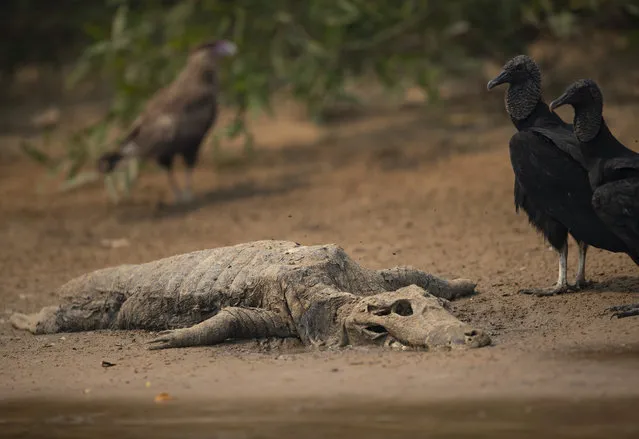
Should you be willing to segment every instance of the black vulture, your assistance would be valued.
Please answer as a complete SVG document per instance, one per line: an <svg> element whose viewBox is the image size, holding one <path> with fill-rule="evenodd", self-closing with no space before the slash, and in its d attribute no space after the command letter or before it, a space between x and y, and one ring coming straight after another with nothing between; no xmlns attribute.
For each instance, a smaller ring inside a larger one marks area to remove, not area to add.
<svg viewBox="0 0 639 439"><path fill-rule="evenodd" d="M509 143L510 157L515 176L514 189L514 198L516 210L522 209L527 213L529 221L545 238L559 254L559 271L557 283L553 287L540 289L527 289L520 291L527 294L548 295L563 293L573 289L566 280L568 244L568 234L572 235L579 245L579 264L574 288L582 288L587 285L585 271L587 249L589 245L615 252L627 252L624 242L611 232L595 212L591 204L592 192L576 138L570 124L566 124L558 115L549 109L542 96L541 85L541 73L537 64L528 56L518 55L507 62L499 75L487 84L488 90L505 83L509 84L505 100L506 109L518 132L513 135Z"/></svg>
<svg viewBox="0 0 639 439"><path fill-rule="evenodd" d="M574 107L574 133L580 144L581 150L593 191L592 204L596 212L612 231L624 241L628 248L628 255L639 265L639 154L631 150L616 139L609 129L603 117L603 95L597 84L591 79L577 81L569 86L564 93L550 104L551 110L568 104ZM639 303L610 308L618 318L639 315Z"/></svg>
<svg viewBox="0 0 639 439"><path fill-rule="evenodd" d="M209 130L215 123L217 116L217 60L221 57L233 55L236 51L236 44L225 40L218 40L202 44L193 49L189 55L186 65L177 77L169 84L155 93L146 104L142 112L133 123L128 133L116 151L103 154L98 161L98 169L104 173L109 173L124 159L132 157L143 159L155 159L167 172L170 186L177 201L188 202L192 199L191 188L192 172L197 162L201 144ZM186 166L185 189L181 191L172 172L174 157L181 154Z"/></svg>

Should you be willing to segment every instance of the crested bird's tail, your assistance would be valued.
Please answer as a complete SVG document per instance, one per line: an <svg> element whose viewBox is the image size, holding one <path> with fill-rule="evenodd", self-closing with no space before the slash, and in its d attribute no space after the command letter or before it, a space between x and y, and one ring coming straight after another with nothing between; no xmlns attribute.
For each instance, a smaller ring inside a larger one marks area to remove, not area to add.
<svg viewBox="0 0 639 439"><path fill-rule="evenodd" d="M98 160L97 163L98 170L102 173L108 174L114 170L117 165L124 157L122 153L118 152L108 152L101 155Z"/></svg>
<svg viewBox="0 0 639 439"><path fill-rule="evenodd" d="M97 163L98 170L102 173L109 173L113 171L119 163L121 161L126 157L138 155L139 149L134 140L138 134L140 129L139 124L134 124L134 127L120 143L116 151L108 152L101 155L98 160Z"/></svg>

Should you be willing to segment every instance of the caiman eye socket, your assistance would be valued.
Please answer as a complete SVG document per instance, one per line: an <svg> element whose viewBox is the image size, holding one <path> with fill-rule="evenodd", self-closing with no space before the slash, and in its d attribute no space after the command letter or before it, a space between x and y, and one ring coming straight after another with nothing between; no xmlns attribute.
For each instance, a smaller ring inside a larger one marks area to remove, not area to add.
<svg viewBox="0 0 639 439"><path fill-rule="evenodd" d="M379 309L372 311L373 314L377 316L386 316L390 314L391 312L391 308L381 308L383 309Z"/></svg>
<svg viewBox="0 0 639 439"><path fill-rule="evenodd" d="M390 308L386 307L381 309L373 310L372 313L377 316L386 316L392 313L402 316L409 316L413 314L412 306L408 300L398 300L392 304Z"/></svg>
<svg viewBox="0 0 639 439"><path fill-rule="evenodd" d="M412 306L411 305L409 301L405 300L400 300L395 302L392 306L391 310L392 312L401 316L409 316L413 314Z"/></svg>

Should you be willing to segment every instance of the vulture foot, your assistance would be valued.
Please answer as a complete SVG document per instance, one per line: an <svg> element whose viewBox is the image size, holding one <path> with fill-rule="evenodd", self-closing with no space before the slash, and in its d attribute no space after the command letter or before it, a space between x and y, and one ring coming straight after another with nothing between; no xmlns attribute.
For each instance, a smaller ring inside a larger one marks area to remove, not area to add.
<svg viewBox="0 0 639 439"><path fill-rule="evenodd" d="M567 284L558 284L550 288L527 289L523 289L518 292L522 294L533 295L539 297L551 296L558 295L568 293L574 290Z"/></svg>
<svg viewBox="0 0 639 439"><path fill-rule="evenodd" d="M595 282L586 280L584 279L579 279L575 281L574 289L579 290L581 290L589 288L595 285Z"/></svg>

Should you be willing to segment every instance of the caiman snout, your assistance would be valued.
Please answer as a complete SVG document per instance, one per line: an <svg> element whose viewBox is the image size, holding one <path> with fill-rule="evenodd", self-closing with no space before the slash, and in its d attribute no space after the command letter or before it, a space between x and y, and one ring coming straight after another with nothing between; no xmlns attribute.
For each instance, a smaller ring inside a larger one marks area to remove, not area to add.
<svg viewBox="0 0 639 439"><path fill-rule="evenodd" d="M491 344L491 339L483 330L473 327L459 320L444 307L444 302L418 286L413 285L391 292L381 293L363 298L355 306L350 315L344 322L345 338L348 344L357 345L374 344L395 347L404 347L429 350L438 348L451 349L482 347Z"/></svg>
<svg viewBox="0 0 639 439"><path fill-rule="evenodd" d="M445 324L440 327L434 327L428 336L426 337L425 344L431 347L449 347L453 349L458 348L476 348L485 346L491 343L490 337L482 330L463 325L458 325L454 324Z"/></svg>
<svg viewBox="0 0 639 439"><path fill-rule="evenodd" d="M488 345L491 341L489 336L483 330L477 329L471 329L464 332L465 338L465 345L473 348L482 347Z"/></svg>

